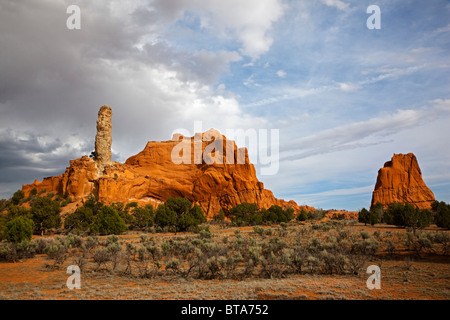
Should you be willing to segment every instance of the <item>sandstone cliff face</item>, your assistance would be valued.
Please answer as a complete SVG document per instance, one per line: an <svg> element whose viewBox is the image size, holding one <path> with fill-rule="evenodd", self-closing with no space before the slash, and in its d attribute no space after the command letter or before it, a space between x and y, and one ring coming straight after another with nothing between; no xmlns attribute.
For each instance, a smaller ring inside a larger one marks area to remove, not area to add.
<svg viewBox="0 0 450 320"><path fill-rule="evenodd" d="M99 200L106 204L117 202L129 203L135 201L142 205L151 204L155 206L171 197L185 197L201 206L207 217L211 218L222 209L226 212L231 208L243 202L255 203L261 208L268 208L272 205L279 205L284 208L291 207L297 212L304 208L308 211L311 207L300 207L293 201L286 201L275 198L270 190L264 189L264 185L257 178L254 166L250 163L246 149L238 149L235 143L214 130L210 130L202 134L198 134L193 137L174 136L172 140L160 142L149 141L143 151L127 160L124 164L110 161L104 163L100 174L97 169L98 161L85 157L70 162L70 167L60 176L45 178L42 182L36 181L32 184L23 186L23 190L27 196L33 188L71 197L75 201L83 202L91 193L97 196ZM213 164L212 159L223 159ZM182 157L184 163L179 163Z"/></svg>
<svg viewBox="0 0 450 320"><path fill-rule="evenodd" d="M379 170L377 180L372 196L371 209L378 202L382 203L385 208L391 203L396 202L405 203L409 203L421 209L427 209L431 208L431 204L435 200L434 195L430 189L426 185L422 178L422 174L418 164L417 159L414 154L394 154L391 160L385 163L384 167Z"/></svg>

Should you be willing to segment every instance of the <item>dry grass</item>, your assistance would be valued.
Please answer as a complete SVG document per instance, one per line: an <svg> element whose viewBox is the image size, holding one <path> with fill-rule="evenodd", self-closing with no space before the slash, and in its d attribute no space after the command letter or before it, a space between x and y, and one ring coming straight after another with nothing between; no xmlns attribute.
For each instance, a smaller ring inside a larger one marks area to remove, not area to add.
<svg viewBox="0 0 450 320"><path fill-rule="evenodd" d="M406 230L390 226L366 226L356 223L342 225L338 228L328 228L327 224L293 223L287 227L287 232L283 233L278 226L265 227L265 230L272 228L272 235L260 235L255 233L252 227L222 227L211 225L212 243L224 243L224 237L228 237L228 241L235 239L235 232L238 228L243 238L258 241L266 241L270 238L279 237L291 247L300 238L303 243L315 236L320 242L332 237L339 237L340 232L347 237L361 237L361 231L366 231L370 237L379 238L381 246L378 254L366 261L361 272L357 275L347 273L330 275L319 273L288 274L284 277L271 279L253 275L247 278L207 279L187 278L165 271L152 278L142 278L137 275L135 265L131 274L124 274L125 264L120 264L113 273L111 263L98 271L94 262L90 260L81 275L81 290L69 290L66 286L66 267L74 263L72 257L68 258L60 268L51 269L44 266L49 263L46 255L40 255L14 263L0 263L0 299L21 299L30 300L53 299L80 299L84 300L105 299L197 300L246 300L250 299L267 300L314 300L331 299L335 300L372 299L417 299L448 300L450 296L450 256L440 253L441 247L437 244L431 249L424 250L419 253L409 250L404 242ZM381 290L370 290L365 286L368 275L364 270L371 264L381 265ZM169 239L194 239L199 237L195 234L148 234L158 246ZM130 233L119 237L123 245L129 243L141 245L140 233ZM395 243L396 249L394 254L389 254L386 246L388 238ZM437 229L430 228L425 232L433 232ZM101 237L100 242L105 241L106 237Z"/></svg>

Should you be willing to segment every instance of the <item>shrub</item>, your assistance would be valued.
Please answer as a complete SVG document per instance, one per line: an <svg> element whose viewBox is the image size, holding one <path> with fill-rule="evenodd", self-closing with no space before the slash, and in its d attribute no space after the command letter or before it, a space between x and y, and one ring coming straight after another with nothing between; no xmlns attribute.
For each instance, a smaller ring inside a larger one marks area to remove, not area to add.
<svg viewBox="0 0 450 320"><path fill-rule="evenodd" d="M221 207L218 213L213 216L213 220L216 221L217 221L221 222L225 220L225 216L224 212Z"/></svg>
<svg viewBox="0 0 450 320"><path fill-rule="evenodd" d="M76 209L76 211L70 214L65 218L64 225L64 229L68 230L72 230L74 229L80 231L89 231L94 221L94 215L91 208L84 206Z"/></svg>
<svg viewBox="0 0 450 320"><path fill-rule="evenodd" d="M303 208L302 210L298 216L297 219L299 221L306 221L308 218L308 216L305 210Z"/></svg>
<svg viewBox="0 0 450 320"><path fill-rule="evenodd" d="M132 227L139 230L143 230L147 231L148 229L149 228L153 226L154 222L154 213L153 206L149 205L150 206L142 207L136 207L132 210L132 214L134 218L133 220Z"/></svg>
<svg viewBox="0 0 450 320"><path fill-rule="evenodd" d="M173 228L175 232L179 232L186 231L191 229L198 230L198 225L199 225L207 220L201 208L196 203L193 207L189 200L185 198L170 198L163 204L159 205L156 211L154 219L156 225L160 226L162 228L166 227Z"/></svg>
<svg viewBox="0 0 450 320"><path fill-rule="evenodd" d="M434 219L435 222L437 226L443 228L450 229L450 205L442 201L440 202L436 201L432 203L432 208L435 214Z"/></svg>
<svg viewBox="0 0 450 320"><path fill-rule="evenodd" d="M33 221L23 216L18 216L20 217L15 218L7 223L5 228L4 235L4 239L10 242L19 243L23 241L30 241L33 233L34 225Z"/></svg>
<svg viewBox="0 0 450 320"><path fill-rule="evenodd" d="M408 203L404 204L400 203L391 203L388 208L384 213L383 219L386 223L404 227L409 227L413 229L414 233L417 228L423 228L429 226L431 217L431 214L426 210L420 210L416 208L412 205Z"/></svg>
<svg viewBox="0 0 450 320"><path fill-rule="evenodd" d="M264 228L259 226L254 226L253 229L256 234L260 235L264 235Z"/></svg>
<svg viewBox="0 0 450 320"><path fill-rule="evenodd" d="M254 225L262 223L262 219L261 215L258 211L257 205L254 203L241 203L234 207L229 210L229 216L232 223L238 226L248 225L254 224Z"/></svg>
<svg viewBox="0 0 450 320"><path fill-rule="evenodd" d="M372 238L367 238L369 239L360 240L352 244L352 252L358 254L360 254L368 256L374 256L377 252L379 248L379 242Z"/></svg>
<svg viewBox="0 0 450 320"><path fill-rule="evenodd" d="M111 242L106 248L107 251L109 255L109 257L113 264L113 266L112 270L115 270L117 266L119 259L119 254L121 251L122 247L120 243L118 242Z"/></svg>
<svg viewBox="0 0 450 320"><path fill-rule="evenodd" d="M31 213L35 228L35 232L43 234L44 232L54 228L59 228L61 225L61 219L60 214L61 210L60 207L59 202L52 200L48 197L37 197L33 202L31 208Z"/></svg>
<svg viewBox="0 0 450 320"><path fill-rule="evenodd" d="M294 218L294 213L293 215L294 210L292 208L288 208L284 211L280 206L276 205L272 205L269 209L260 211L262 212L262 222L269 223L275 223L288 222Z"/></svg>
<svg viewBox="0 0 450 320"><path fill-rule="evenodd" d="M14 243L7 243L3 242L1 243L0 244L0 261L4 261L13 262L17 261L18 257L17 258L16 248Z"/></svg>
<svg viewBox="0 0 450 320"><path fill-rule="evenodd" d="M98 215L95 216L91 231L96 233L105 234L120 234L126 231L127 227L122 219L114 208L107 206L103 206Z"/></svg>
<svg viewBox="0 0 450 320"><path fill-rule="evenodd" d="M91 237L88 237L84 244L84 248L89 252L93 249L98 246L99 242L98 237L94 237L90 236Z"/></svg>
<svg viewBox="0 0 450 320"><path fill-rule="evenodd" d="M48 244L48 245L45 250L45 251L47 255L50 259L54 260L54 264L53 267L55 267L59 266L63 264L67 257L67 247L63 245L60 241L53 241Z"/></svg>
<svg viewBox="0 0 450 320"><path fill-rule="evenodd" d="M212 236L211 232L209 228L210 227L207 227L199 231L200 238L205 239L210 239Z"/></svg>
<svg viewBox="0 0 450 320"><path fill-rule="evenodd" d="M7 213L5 217L6 221L7 219L8 221L21 216L26 217L31 219L32 218L31 211L28 209L24 207L14 205L10 204L7 209Z"/></svg>
<svg viewBox="0 0 450 320"><path fill-rule="evenodd" d="M369 222L372 225L378 223L378 217L376 213L372 211L368 211L368 210L364 208L359 212L358 217L358 222L364 223L366 226Z"/></svg>
<svg viewBox="0 0 450 320"><path fill-rule="evenodd" d="M72 203L72 201L71 197L68 197L61 202L61 207L64 207L71 203Z"/></svg>
<svg viewBox="0 0 450 320"><path fill-rule="evenodd" d="M15 205L19 205L22 200L24 199L25 195L23 191L21 190L17 190L13 195L11 199L10 199L12 204Z"/></svg>
<svg viewBox="0 0 450 320"><path fill-rule="evenodd" d="M104 264L105 264L111 260L111 256L110 251L106 248L98 248L95 252L93 257L93 261L97 263L97 269L99 269L103 263Z"/></svg>
<svg viewBox="0 0 450 320"><path fill-rule="evenodd" d="M14 243L8 243L6 242L0 243L0 261L15 262L23 258L30 258L34 256L36 252L36 247L37 247L36 243L30 242L26 240L16 244Z"/></svg>
<svg viewBox="0 0 450 320"><path fill-rule="evenodd" d="M366 231L361 231L360 233L362 238L364 239L368 239L370 237L368 232Z"/></svg>

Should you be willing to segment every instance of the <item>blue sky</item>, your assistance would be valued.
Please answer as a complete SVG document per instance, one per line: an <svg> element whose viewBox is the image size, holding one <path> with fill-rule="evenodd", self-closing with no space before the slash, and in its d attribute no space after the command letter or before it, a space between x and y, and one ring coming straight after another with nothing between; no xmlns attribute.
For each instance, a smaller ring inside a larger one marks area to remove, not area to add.
<svg viewBox="0 0 450 320"><path fill-rule="evenodd" d="M4 0L0 6L0 46L0 76L0 168L0 196L8 197L23 184L50 175L62 173L70 160L92 151L96 116L99 107L106 103L113 108L113 152L116 160L123 161L143 148L148 140L168 140L173 132L181 128L193 131L194 121L201 121L205 130L213 127L224 133L228 129L280 129L280 169L276 175L261 176L257 157L253 157L259 178L278 197L317 207L355 210L369 206L378 169L396 153L415 153L425 181L439 200L450 202L450 152L448 147L450 115L450 3L442 0L416 1L277 0L213 1L192 0L114 1L93 4L89 1L71 2L60 0L16 3ZM82 29L69 31L65 27L66 9L72 3L81 7ZM369 5L378 5L381 10L381 30L369 30L366 25Z"/></svg>

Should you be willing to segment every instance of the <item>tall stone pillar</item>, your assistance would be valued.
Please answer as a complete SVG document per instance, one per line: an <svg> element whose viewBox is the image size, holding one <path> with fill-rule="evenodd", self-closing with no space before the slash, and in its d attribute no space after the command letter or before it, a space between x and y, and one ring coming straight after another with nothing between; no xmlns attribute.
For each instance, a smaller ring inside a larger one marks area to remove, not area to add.
<svg viewBox="0 0 450 320"><path fill-rule="evenodd" d="M112 138L111 134L112 130L112 124L111 120L112 116L112 109L108 106L102 106L98 113L97 130L97 134L95 140L95 158L99 174L103 174L104 166L111 162L112 152L111 153Z"/></svg>

